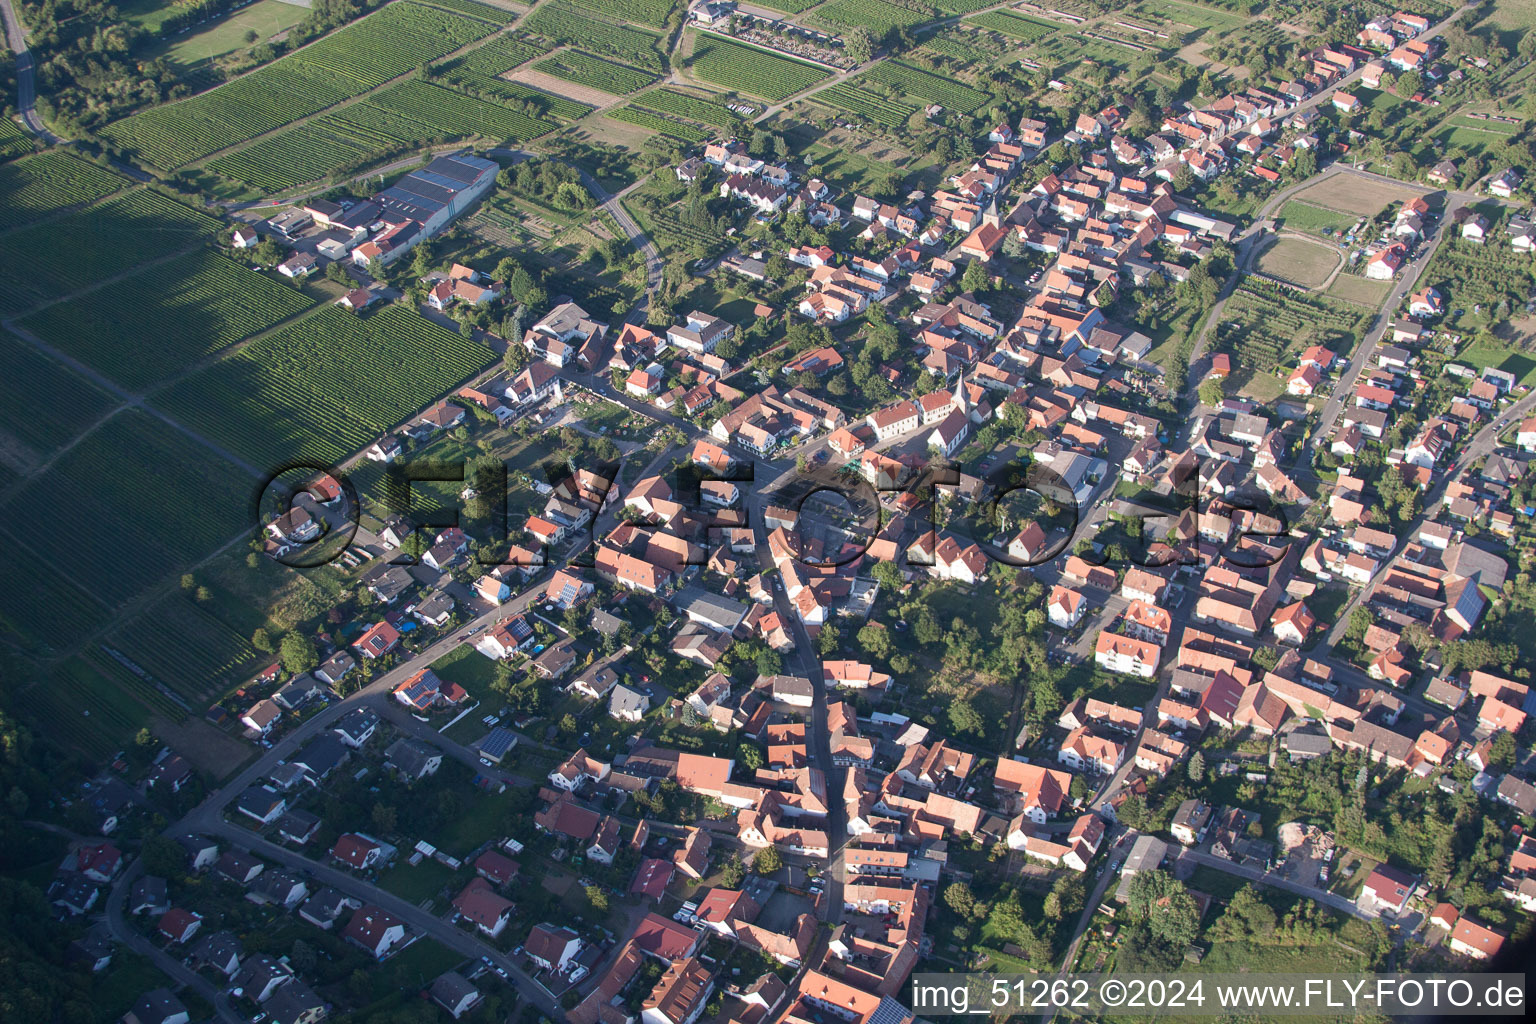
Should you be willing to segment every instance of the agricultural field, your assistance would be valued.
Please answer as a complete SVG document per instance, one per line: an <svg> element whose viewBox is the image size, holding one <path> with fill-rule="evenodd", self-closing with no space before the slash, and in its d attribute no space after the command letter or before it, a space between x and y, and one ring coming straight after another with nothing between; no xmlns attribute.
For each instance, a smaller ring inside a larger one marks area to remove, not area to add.
<svg viewBox="0 0 1536 1024"><path fill-rule="evenodd" d="M606 116L622 122L664 133L689 142L701 142L710 138L712 133L698 127L668 118L662 115L634 106L627 106L622 108L607 111Z"/></svg>
<svg viewBox="0 0 1536 1024"><path fill-rule="evenodd" d="M1329 177L1296 193L1294 198L1313 205L1359 217L1373 217L1388 206L1424 194L1424 190L1392 185L1376 179L1369 179L1346 173L1339 173Z"/></svg>
<svg viewBox="0 0 1536 1024"><path fill-rule="evenodd" d="M307 14L307 9L278 0L258 0L236 11L232 12L206 25L173 37L164 39L147 49L146 54L149 58L164 57L184 67L190 67L249 46L245 38L247 32L255 32L259 40L265 40L299 23ZM177 5L169 5L162 10L173 11Z"/></svg>
<svg viewBox="0 0 1536 1024"><path fill-rule="evenodd" d="M53 151L0 166L0 197L4 198L0 210L0 231L10 230L73 206L98 200L131 184L125 177L62 151Z"/></svg>
<svg viewBox="0 0 1536 1024"><path fill-rule="evenodd" d="M400 0L274 63L193 98L150 109L105 126L100 135L156 167L175 169L363 93L491 33L496 27L488 22L406 0Z"/></svg>
<svg viewBox="0 0 1536 1024"><path fill-rule="evenodd" d="M1359 218L1351 214L1329 209L1298 200L1289 200L1281 209L1277 218L1285 230L1296 231L1318 235L1341 234L1349 230Z"/></svg>
<svg viewBox="0 0 1536 1024"><path fill-rule="evenodd" d="M175 691L200 711L221 697L227 689L263 666L255 664L263 658L246 639L187 594L178 592L159 601L148 611L109 636L106 642L161 683Z"/></svg>
<svg viewBox="0 0 1536 1024"><path fill-rule="evenodd" d="M906 28L932 20L937 16L937 12L926 3L893 2L889 0L830 0L819 7L810 17L810 21L836 29L864 26L878 39L892 29Z"/></svg>
<svg viewBox="0 0 1536 1024"><path fill-rule="evenodd" d="M8 584L0 590L0 635L29 652L47 654L57 649L62 640L79 635L106 620L107 608L96 596L64 579L38 557L6 537L0 548L0 573Z"/></svg>
<svg viewBox="0 0 1536 1024"><path fill-rule="evenodd" d="M215 252L203 250L165 262L72 300L50 306L20 321L20 327L106 374L133 391L187 368L204 357L309 309L313 301L287 284L248 269ZM153 344L145 344L144 324L153 323Z"/></svg>
<svg viewBox="0 0 1536 1024"><path fill-rule="evenodd" d="M822 0L754 0L755 5L790 14L798 14L824 1Z"/></svg>
<svg viewBox="0 0 1536 1024"><path fill-rule="evenodd" d="M146 412L126 409L86 436L1 506L8 531L27 542L67 579L113 606L200 558L247 526L246 514L255 480L193 439Z"/></svg>
<svg viewBox="0 0 1536 1024"><path fill-rule="evenodd" d="M814 65L718 37L702 35L696 37L692 60L692 71L701 78L712 83L741 90L774 102L813 86L828 76L828 72Z"/></svg>
<svg viewBox="0 0 1536 1024"><path fill-rule="evenodd" d="M531 65L534 69L553 76L597 89L610 94L621 96L636 93L656 80L654 75L575 50L565 50Z"/></svg>
<svg viewBox="0 0 1536 1024"><path fill-rule="evenodd" d="M659 73L663 70L661 37L642 30L622 26L593 17L583 11L556 1L543 4L520 24L523 29L556 42L579 46L587 50L611 56L624 63Z"/></svg>
<svg viewBox="0 0 1536 1024"><path fill-rule="evenodd" d="M1234 385L1241 388L1251 381L1254 388L1248 392L1264 400L1275 397L1262 389L1281 386L1273 378L1274 371L1287 364L1294 355L1312 344L1322 345L1347 358L1373 314L1363 307L1342 304L1319 296L1300 293L1283 286L1250 281L1241 285L1228 301L1217 334L1221 348L1234 352Z"/></svg>
<svg viewBox="0 0 1536 1024"><path fill-rule="evenodd" d="M503 34L457 58L442 69L446 73L462 73L466 75L496 77L546 52L546 47L512 34Z"/></svg>
<svg viewBox="0 0 1536 1024"><path fill-rule="evenodd" d="M638 103L647 109L684 118L714 127L733 128L739 125L742 119L723 104L706 100L687 94L664 88L647 94Z"/></svg>
<svg viewBox="0 0 1536 1024"><path fill-rule="evenodd" d="M885 60L854 80L864 80L893 88L905 96L929 103L936 103L953 112L969 113L989 101L987 94L955 80L928 72L897 60Z"/></svg>
<svg viewBox="0 0 1536 1024"><path fill-rule="evenodd" d="M16 123L8 118L0 118L0 161L12 159L34 151L33 139Z"/></svg>
<svg viewBox="0 0 1536 1024"><path fill-rule="evenodd" d="M1375 308L1379 308L1391 290L1391 282L1371 280L1360 276L1345 273L1338 276L1324 293L1330 297Z"/></svg>
<svg viewBox="0 0 1536 1024"><path fill-rule="evenodd" d="M0 237L0 277L11 284L0 296L0 316L14 316L47 300L55 299L139 265L193 247L220 227L218 221L148 188L137 188L44 224L22 228ZM80 245L82 238L91 238L91 245Z"/></svg>
<svg viewBox="0 0 1536 1024"><path fill-rule="evenodd" d="M1341 253L1329 246L1296 238L1281 238L1264 251L1257 262L1260 273L1309 289L1321 287L1342 261Z"/></svg>
<svg viewBox="0 0 1536 1024"><path fill-rule="evenodd" d="M970 28L951 28L935 34L926 41L920 49L939 58L945 58L955 61L964 68L986 64L1005 53L1008 49L992 33Z"/></svg>
<svg viewBox="0 0 1536 1024"><path fill-rule="evenodd" d="M401 82L366 99L211 161L208 168L269 195L389 155L444 141L477 136L496 143L529 141L554 129L555 123L427 82L412 79Z"/></svg>
<svg viewBox="0 0 1536 1024"><path fill-rule="evenodd" d="M149 694L140 694L129 688L128 681L141 682L124 670L109 675L104 665L77 655L63 664L53 675L16 694L17 704L32 720L47 723L52 736L90 757L104 760L131 741L135 733L149 721L149 711L140 696L152 694L163 704L170 703L145 684L139 683ZM174 717L179 718L185 714L178 708Z"/></svg>
<svg viewBox="0 0 1536 1024"><path fill-rule="evenodd" d="M0 377L0 464L22 473L29 472L42 458L67 442L111 407L112 401L107 393L79 375L7 332L0 332L0 363L7 369Z"/></svg>
<svg viewBox="0 0 1536 1024"><path fill-rule="evenodd" d="M964 20L966 24L998 32L1025 43L1034 42L1060 29L1062 25L1009 10L999 10L976 15Z"/></svg>
<svg viewBox="0 0 1536 1024"><path fill-rule="evenodd" d="M659 29L664 26L667 16L676 5L678 0L566 0L570 5L626 22L645 24Z"/></svg>
<svg viewBox="0 0 1536 1024"><path fill-rule="evenodd" d="M298 460L315 460L321 465L335 464L375 440L384 430L442 394L493 359L488 347L450 332L403 307L391 305L361 317L332 306L299 323L286 326L171 387L156 398L157 406L255 465L274 470Z"/></svg>
<svg viewBox="0 0 1536 1024"><path fill-rule="evenodd" d="M864 89L849 81L842 81L816 94L815 101L843 110L859 118L886 128L900 129L905 127L910 117L920 109L917 105L886 98Z"/></svg>

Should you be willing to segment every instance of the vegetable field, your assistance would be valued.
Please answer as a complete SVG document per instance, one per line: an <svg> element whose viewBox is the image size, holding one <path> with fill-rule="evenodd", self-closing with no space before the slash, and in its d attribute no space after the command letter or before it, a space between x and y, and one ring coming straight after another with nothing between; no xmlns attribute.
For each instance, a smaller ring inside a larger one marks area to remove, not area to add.
<svg viewBox="0 0 1536 1024"><path fill-rule="evenodd" d="M724 105L668 89L660 89L644 96L640 102L647 109L678 116L707 125L725 128L733 128L739 125L742 119Z"/></svg>
<svg viewBox="0 0 1536 1024"><path fill-rule="evenodd" d="M20 460L27 455L42 456L60 447L110 407L112 401L105 392L71 370L6 332L0 332L0 364L6 368L0 376L0 436ZM21 446L30 450L26 454L15 450Z"/></svg>
<svg viewBox="0 0 1536 1024"><path fill-rule="evenodd" d="M560 78L616 95L626 95L639 91L656 80L654 75L620 64L574 50L566 50L533 64L534 69Z"/></svg>
<svg viewBox="0 0 1536 1024"><path fill-rule="evenodd" d="M700 34L696 39L691 70L706 81L743 91L773 101L778 101L812 86L828 76L828 72L817 66L715 36Z"/></svg>
<svg viewBox="0 0 1536 1024"><path fill-rule="evenodd" d="M709 138L711 133L689 124L673 120L651 111L632 106L627 106L619 109L606 111L606 116L616 120L664 133L688 142L700 142Z"/></svg>
<svg viewBox="0 0 1536 1024"><path fill-rule="evenodd" d="M1240 363L1258 373L1269 373L1286 361L1290 355L1316 343L1347 357L1371 316L1371 311L1317 297L1304 295L1282 286L1254 283L1241 285L1227 304L1219 330L1223 340L1231 338Z"/></svg>
<svg viewBox="0 0 1536 1024"><path fill-rule="evenodd" d="M0 167L0 231L9 230L72 206L100 199L131 184L127 178L62 151L44 153Z"/></svg>
<svg viewBox="0 0 1536 1024"><path fill-rule="evenodd" d="M337 462L375 440L380 433L490 362L493 354L485 345L460 337L402 307L390 305L362 318L332 306L301 322L283 328L171 387L155 400L161 408L255 465L276 469L297 459Z"/></svg>
<svg viewBox="0 0 1536 1024"><path fill-rule="evenodd" d="M546 2L521 23L523 28L558 43L566 43L611 56L625 63L659 73L663 70L661 37L642 30L622 26L590 16L585 12L558 2Z"/></svg>
<svg viewBox="0 0 1536 1024"><path fill-rule="evenodd" d="M858 78L894 88L906 96L941 105L950 111L965 113L972 111L988 101L987 94L952 79L939 76L896 60L886 60L876 65Z"/></svg>
<svg viewBox="0 0 1536 1024"><path fill-rule="evenodd" d="M151 190L138 188L41 225L22 228L0 237L0 278L9 284L0 294L0 315L13 316L44 301L55 299L139 265L192 247L219 227L218 221Z"/></svg>
<svg viewBox="0 0 1536 1024"><path fill-rule="evenodd" d="M108 604L116 605L200 558L250 524L246 518L255 481L242 470L220 459L203 445L148 413L127 409L86 436L0 508L10 532L26 538L52 566Z"/></svg>
<svg viewBox="0 0 1536 1024"><path fill-rule="evenodd" d="M187 100L156 107L108 125L100 134L159 168L177 168L366 92L427 62L492 33L496 26L481 20L404 0L390 5L282 59L220 87Z"/></svg>
<svg viewBox="0 0 1536 1024"><path fill-rule="evenodd" d="M53 305L21 321L21 326L45 341L103 372L128 388L136 390L165 377L226 346L267 329L310 308L312 301L290 286L246 268L213 251L202 250L166 262L70 301Z"/></svg>

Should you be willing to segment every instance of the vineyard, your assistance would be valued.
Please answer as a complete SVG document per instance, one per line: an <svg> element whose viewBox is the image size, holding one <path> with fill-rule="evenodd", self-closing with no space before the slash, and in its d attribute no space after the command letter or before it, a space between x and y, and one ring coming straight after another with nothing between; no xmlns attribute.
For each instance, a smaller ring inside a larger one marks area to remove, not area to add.
<svg viewBox="0 0 1536 1024"><path fill-rule="evenodd" d="M445 73L461 74L467 78L486 77L494 78L546 52L546 48L514 35L505 34L495 38L463 55L441 69Z"/></svg>
<svg viewBox="0 0 1536 1024"><path fill-rule="evenodd" d="M475 0L418 0L427 5L463 14L498 25L504 24L507 17L506 12Z"/></svg>
<svg viewBox="0 0 1536 1024"><path fill-rule="evenodd" d="M148 722L150 704L173 721L185 718L185 713L144 682L106 660L104 655L93 652L94 658L76 656L65 663L52 675L16 695L19 708L35 722L45 723L50 736L92 758L104 761L131 742L136 732Z"/></svg>
<svg viewBox="0 0 1536 1024"><path fill-rule="evenodd" d="M0 533L0 573L7 585L0 589L0 633L29 651L44 653L54 649L59 639L78 635L100 624L107 616L107 608L92 595L59 577L58 573L18 546L15 540Z"/></svg>
<svg viewBox="0 0 1536 1024"><path fill-rule="evenodd" d="M159 601L152 609L110 636L106 642L159 682L171 688L191 705L201 710L223 695L229 687L260 667L254 663L262 657L244 638L184 594L176 594Z"/></svg>
<svg viewBox="0 0 1536 1024"><path fill-rule="evenodd" d="M52 151L0 167L0 195L6 200L0 208L0 231L12 229L68 207L98 200L130 184L127 179L111 171L61 151Z"/></svg>
<svg viewBox="0 0 1536 1024"><path fill-rule="evenodd" d="M831 0L817 8L811 17L812 21L835 28L846 28L864 25L877 39L893 29L906 28L935 19L939 13L931 6L918 0Z"/></svg>
<svg viewBox="0 0 1536 1024"><path fill-rule="evenodd" d="M247 526L246 511L255 481L186 435L143 411L122 411L76 444L2 506L9 531L32 539L51 565L113 606L197 560Z"/></svg>
<svg viewBox="0 0 1536 1024"><path fill-rule="evenodd" d="M155 404L257 466L276 468L297 459L318 459L324 464L339 461L376 439L380 433L488 363L492 354L483 344L467 340L400 306L388 306L362 318L331 306L301 323L286 326L163 392Z"/></svg>
<svg viewBox="0 0 1536 1024"><path fill-rule="evenodd" d="M624 21L645 24L658 28L662 28L670 11L676 6L676 0L565 0L571 5Z"/></svg>
<svg viewBox="0 0 1536 1024"><path fill-rule="evenodd" d="M0 332L0 363L7 369L0 377L0 432L39 455L51 452L75 436L110 407L107 394L57 361L47 357L8 333Z"/></svg>
<svg viewBox="0 0 1536 1024"><path fill-rule="evenodd" d="M638 107L629 106L614 110L607 111L606 116L616 120L664 133L688 142L701 142L711 137L711 133L697 127L677 121Z"/></svg>
<svg viewBox="0 0 1536 1024"><path fill-rule="evenodd" d="M32 151L34 147L32 139L18 124L8 118L0 118L0 161L10 160Z"/></svg>
<svg viewBox="0 0 1536 1024"><path fill-rule="evenodd" d="M265 275L257 274L212 251L201 250L155 266L73 300L51 306L21 321L21 327L135 390L167 376L228 345L258 333L307 310L313 304L302 293Z"/></svg>
<svg viewBox="0 0 1536 1024"><path fill-rule="evenodd" d="M0 295L0 315L13 316L48 299L55 299L144 263L187 249L219 227L218 221L151 190L139 188L41 225L22 228L0 238L0 275L9 285Z"/></svg>
<svg viewBox="0 0 1536 1024"><path fill-rule="evenodd" d="M1225 308L1220 335L1225 343L1230 342L1241 365L1257 373L1270 373L1288 361L1292 354L1314 344L1321 345L1347 357L1372 316L1370 311L1299 293L1286 287L1257 283L1244 283L1234 294Z"/></svg>
<svg viewBox="0 0 1536 1024"><path fill-rule="evenodd" d="M156 107L106 126L99 134L120 147L136 151L147 163L164 168L177 168L270 131L367 91L493 32L496 27L487 22L404 0L390 5L282 59L220 87L187 100Z"/></svg>
<svg viewBox="0 0 1536 1024"><path fill-rule="evenodd" d="M861 118L887 128L903 128L919 107L878 96L845 80L818 93L815 98L818 103L823 103L844 110Z"/></svg>
<svg viewBox="0 0 1536 1024"><path fill-rule="evenodd" d="M664 70L661 37L641 30L621 26L591 17L581 11L557 2L546 2L522 23L523 28L558 43L565 43L610 55L627 64L658 73Z"/></svg>
<svg viewBox="0 0 1536 1024"><path fill-rule="evenodd" d="M646 109L682 117L704 124L724 128L736 128L741 122L741 118L722 104L708 101L686 94L666 89L661 89L646 95L641 101Z"/></svg>
<svg viewBox="0 0 1536 1024"><path fill-rule="evenodd" d="M655 81L654 75L574 50L566 50L533 64L534 69L559 78L615 95L626 95L637 92Z"/></svg>
<svg viewBox="0 0 1536 1024"><path fill-rule="evenodd" d="M1060 29L1060 25L1011 11L1000 10L977 15L967 18L965 23L1001 33L1012 38L1031 43Z"/></svg>
<svg viewBox="0 0 1536 1024"><path fill-rule="evenodd" d="M964 65L984 64L1005 52L1007 48L999 42L994 35L972 30L951 29L935 34L923 44L922 50L933 55L952 59Z"/></svg>
<svg viewBox="0 0 1536 1024"><path fill-rule="evenodd" d="M812 86L828 76L828 72L814 65L727 40L720 37L701 35L696 37L691 69L704 80L740 90L773 101L778 101Z"/></svg>
<svg viewBox="0 0 1536 1024"><path fill-rule="evenodd" d="M892 88L909 97L916 97L931 103L936 103L953 112L969 113L988 101L987 94L952 79L936 75L896 60L887 60L876 65L859 77L868 81Z"/></svg>

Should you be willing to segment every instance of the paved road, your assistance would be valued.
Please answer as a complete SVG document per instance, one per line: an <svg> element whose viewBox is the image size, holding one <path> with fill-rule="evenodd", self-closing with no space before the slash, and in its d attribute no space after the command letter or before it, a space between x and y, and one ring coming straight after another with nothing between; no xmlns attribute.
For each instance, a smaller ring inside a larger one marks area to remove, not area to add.
<svg viewBox="0 0 1536 1024"><path fill-rule="evenodd" d="M231 1007L227 991L214 985L158 946L141 932L126 918L125 903L133 881L143 874L142 861L136 861L119 876L109 893L105 909L107 929L116 941L127 946L134 952L151 960L160 971L184 988L190 988L214 1008L218 1019L229 1024L244 1024L244 1018Z"/></svg>
<svg viewBox="0 0 1536 1024"><path fill-rule="evenodd" d="M44 125L35 108L35 66L26 38L26 28L15 10L12 0L0 0L0 17L4 22L7 45L14 55L18 87L17 108L21 122L26 129L44 143L50 145L63 141Z"/></svg>

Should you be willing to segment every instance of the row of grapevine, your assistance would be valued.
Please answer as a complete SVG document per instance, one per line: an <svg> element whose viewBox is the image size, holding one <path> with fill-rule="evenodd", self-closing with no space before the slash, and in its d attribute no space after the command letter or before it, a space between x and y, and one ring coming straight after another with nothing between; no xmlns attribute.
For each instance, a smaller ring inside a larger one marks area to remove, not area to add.
<svg viewBox="0 0 1536 1024"><path fill-rule="evenodd" d="M710 133L694 126L673 120L651 111L632 106L627 106L619 109L607 111L606 116L621 121L664 133L689 142L701 142L711 137Z"/></svg>
<svg viewBox="0 0 1536 1024"><path fill-rule="evenodd" d="M817 102L843 109L861 118L889 128L902 128L919 108L915 105L907 104L877 96L845 80L819 93L816 97Z"/></svg>
<svg viewBox="0 0 1536 1024"><path fill-rule="evenodd" d="M897 60L887 60L876 65L859 77L868 81L892 87L909 97L915 97L934 103L956 112L971 112L989 100L987 94L957 81L928 72Z"/></svg>
<svg viewBox="0 0 1536 1024"><path fill-rule="evenodd" d="M188 100L158 106L110 124L100 131L103 137L158 167L175 168L233 146L369 90L424 63L443 56L494 31L493 24L406 0L400 0L270 65Z"/></svg>
<svg viewBox="0 0 1536 1024"><path fill-rule="evenodd" d="M534 69L550 75L616 95L626 95L637 92L655 81L654 75L620 64L589 55L578 50L565 50L534 64Z"/></svg>
<svg viewBox="0 0 1536 1024"><path fill-rule="evenodd" d="M492 360L489 348L449 331L403 307L392 305L361 317L331 306L300 323L284 327L162 392L155 402L160 408L256 465L276 467L301 458L336 462L371 442L383 431Z"/></svg>
<svg viewBox="0 0 1536 1024"><path fill-rule="evenodd" d="M778 101L812 86L828 77L828 72L814 65L712 35L700 35L696 38L691 70L706 81L743 91L773 101Z"/></svg>
<svg viewBox="0 0 1536 1024"><path fill-rule="evenodd" d="M816 9L811 17L813 21L836 28L865 27L877 38L896 28L906 28L936 19L938 13L933 7L918 0L830 0Z"/></svg>
<svg viewBox="0 0 1536 1024"><path fill-rule="evenodd" d="M571 5L626 22L645 24L657 28L662 28L670 11L677 5L677 0L567 0Z"/></svg>
<svg viewBox="0 0 1536 1024"><path fill-rule="evenodd" d="M522 27L554 42L575 45L594 52L608 54L625 63L659 73L664 69L661 37L645 31L619 25L593 17L580 10L563 5L556 0L547 0L536 11L524 20Z"/></svg>
<svg viewBox="0 0 1536 1024"><path fill-rule="evenodd" d="M141 264L193 247L221 226L218 221L150 189L136 188L46 223L21 228L0 237L0 276L9 286L0 292L0 316L14 316L46 300L56 299Z"/></svg>
<svg viewBox="0 0 1536 1024"><path fill-rule="evenodd" d="M703 99L687 94L663 88L647 94L640 101L648 109L678 116L707 125L724 128L737 128L744 120L723 104Z"/></svg>
<svg viewBox="0 0 1536 1024"><path fill-rule="evenodd" d="M4 204L0 206L0 231L9 230L72 206L100 199L131 184L125 177L63 151L50 151L0 167L0 196L4 196Z"/></svg>
<svg viewBox="0 0 1536 1024"><path fill-rule="evenodd" d="M104 391L70 369L7 332L0 332L0 363L6 370L0 377L0 429L10 440L12 450L23 446L40 458L67 443L106 411L115 401Z"/></svg>
<svg viewBox="0 0 1536 1024"><path fill-rule="evenodd" d="M174 690L195 706L205 706L218 698L229 685L259 668L255 663L261 656L246 640L182 593L162 599L153 608L112 635L107 642L160 682Z"/></svg>
<svg viewBox="0 0 1536 1024"><path fill-rule="evenodd" d="M204 249L154 266L72 300L50 306L20 321L26 330L136 391L226 346L267 329L310 308L312 301L290 286L265 275L256 274L220 254ZM145 345L145 324L153 324L153 344Z"/></svg>

